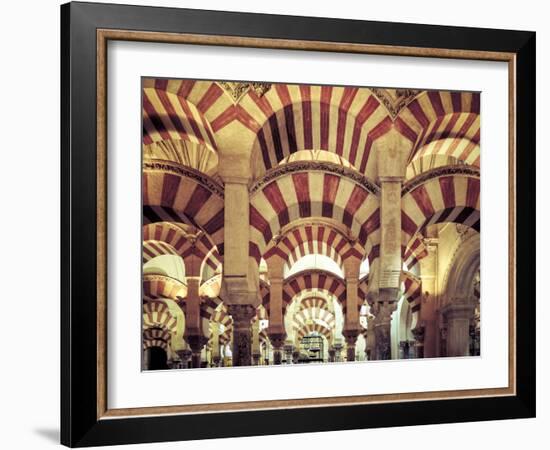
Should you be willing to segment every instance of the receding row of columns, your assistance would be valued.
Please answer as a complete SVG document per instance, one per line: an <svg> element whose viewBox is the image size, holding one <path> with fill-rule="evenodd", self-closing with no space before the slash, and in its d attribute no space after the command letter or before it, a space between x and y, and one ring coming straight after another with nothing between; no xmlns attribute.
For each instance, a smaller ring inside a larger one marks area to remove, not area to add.
<svg viewBox="0 0 550 450"><path fill-rule="evenodd" d="M400 342L399 355L392 355L390 344L391 313L394 306L378 302L378 315L369 323L374 327L367 330L367 339L374 339L374 355L369 345L365 350L365 359L372 360L399 358L425 358L425 326L417 326L412 330L415 340ZM470 332L474 308L469 302L453 302L441 309L444 349L438 356L458 357L470 355ZM258 327L255 308L250 305L230 305L229 312L233 319L232 366L260 365L262 355L259 350L253 350L254 334ZM209 339L204 336L196 335L189 335L184 338L190 348L176 351L181 363L176 368L202 368L202 352ZM279 365L283 362L297 364L300 354L293 345L286 343L286 333L269 332L268 336L272 347L273 365ZM344 331L346 346L346 361L356 361L356 343L359 332L350 329ZM328 350L328 362L343 362L343 344L334 344ZM211 366L220 366L222 361L219 351L211 353ZM270 364L266 359L265 364Z"/></svg>

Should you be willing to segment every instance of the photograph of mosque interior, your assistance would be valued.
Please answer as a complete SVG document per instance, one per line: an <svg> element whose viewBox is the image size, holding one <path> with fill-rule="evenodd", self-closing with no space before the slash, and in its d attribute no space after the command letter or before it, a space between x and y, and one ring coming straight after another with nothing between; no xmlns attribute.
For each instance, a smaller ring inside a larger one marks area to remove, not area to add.
<svg viewBox="0 0 550 450"><path fill-rule="evenodd" d="M380 360L480 356L480 93L392 88L290 84L263 82L142 78L142 370L154 370L360 362Z"/></svg>

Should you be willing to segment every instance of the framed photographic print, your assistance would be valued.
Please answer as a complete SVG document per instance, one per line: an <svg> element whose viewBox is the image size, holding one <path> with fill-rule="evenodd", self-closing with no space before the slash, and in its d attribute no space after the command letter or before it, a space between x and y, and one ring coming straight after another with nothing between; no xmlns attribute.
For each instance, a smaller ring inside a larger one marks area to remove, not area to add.
<svg viewBox="0 0 550 450"><path fill-rule="evenodd" d="M62 443L70 447L528 417L535 416L535 181L535 33L529 32L85 3L62 5L62 400Z"/></svg>

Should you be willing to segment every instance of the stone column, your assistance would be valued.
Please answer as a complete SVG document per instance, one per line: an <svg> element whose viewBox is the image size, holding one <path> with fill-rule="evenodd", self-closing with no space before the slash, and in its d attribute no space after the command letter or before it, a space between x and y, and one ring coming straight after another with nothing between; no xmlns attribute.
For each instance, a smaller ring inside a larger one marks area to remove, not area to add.
<svg viewBox="0 0 550 450"><path fill-rule="evenodd" d="M292 353L292 363L294 364L298 364L299 362L300 352L295 350Z"/></svg>
<svg viewBox="0 0 550 450"><path fill-rule="evenodd" d="M273 349L273 364L280 365L282 361L282 354L284 343L286 338L286 334L282 333L270 333L269 331L268 335Z"/></svg>
<svg viewBox="0 0 550 450"><path fill-rule="evenodd" d="M179 357L181 361L181 368L185 369L189 368L189 363L191 359L192 355L192 354L191 350L187 349L183 349L185 350L179 350L176 352Z"/></svg>
<svg viewBox="0 0 550 450"><path fill-rule="evenodd" d="M259 360L261 355L259 334L260 332L260 321L257 317L253 322L252 327L252 355L253 365L259 365Z"/></svg>
<svg viewBox="0 0 550 450"><path fill-rule="evenodd" d="M374 316L368 314L367 319L367 323L366 344L365 353L368 361L374 359L375 347L375 333L374 320Z"/></svg>
<svg viewBox="0 0 550 450"><path fill-rule="evenodd" d="M191 357L192 367L195 368L200 368L202 363L201 356L202 350L205 345L208 341L208 338L200 335L192 335L187 337L187 341L192 353Z"/></svg>
<svg viewBox="0 0 550 450"><path fill-rule="evenodd" d="M188 344L192 352L192 368L199 368L201 365L201 354L203 346L209 341L203 334L201 324L200 310L201 306L201 299L199 293L199 277L195 276L187 276L187 296L185 300L185 332L184 337Z"/></svg>
<svg viewBox="0 0 550 450"><path fill-rule="evenodd" d="M355 361L355 347L360 328L359 319L358 280L361 260L354 256L350 256L343 261L346 280L346 304L345 321L343 333L346 340L347 348L347 361Z"/></svg>
<svg viewBox="0 0 550 450"><path fill-rule="evenodd" d="M350 362L355 361L356 347L355 349L357 339L359 332L358 330L344 330L343 333L346 341L347 349L347 361Z"/></svg>
<svg viewBox="0 0 550 450"><path fill-rule="evenodd" d="M252 359L251 345L252 341L251 322L256 314L256 308L249 304L228 304L228 310L233 320L233 345L232 350L233 366L250 366L252 363Z"/></svg>
<svg viewBox="0 0 550 450"><path fill-rule="evenodd" d="M329 358L329 362L335 362L335 358L336 350L334 348L330 348L328 351Z"/></svg>
<svg viewBox="0 0 550 450"><path fill-rule="evenodd" d="M335 362L342 362L341 352L343 347L342 344L338 343L334 345L335 357Z"/></svg>
<svg viewBox="0 0 550 450"><path fill-rule="evenodd" d="M397 301L378 301L375 305L375 317L374 321L375 343L375 360L388 360L392 358L391 351L391 324L392 314L396 309Z"/></svg>
<svg viewBox="0 0 550 450"><path fill-rule="evenodd" d="M284 346L285 358L287 364L291 364L292 362L292 356L294 348L293 345L289 344L285 344Z"/></svg>
<svg viewBox="0 0 550 450"><path fill-rule="evenodd" d="M275 366L281 364L283 347L286 337L286 331L284 326L283 307L283 276L284 260L278 255L273 255L267 262L270 285L269 318L269 325L267 330L273 349L273 357Z"/></svg>
<svg viewBox="0 0 550 450"><path fill-rule="evenodd" d="M220 160L220 174L224 182L224 263L223 267L224 283L229 290L246 291L253 287L253 281L250 276L249 257L249 193L248 186L249 176L236 176L232 168L233 159L224 162Z"/></svg>
<svg viewBox="0 0 550 450"><path fill-rule="evenodd" d="M212 365L215 367L219 366L219 363L221 359L220 345L219 336L219 328L220 324L216 322L212 323L211 346L211 355Z"/></svg>
<svg viewBox="0 0 550 450"><path fill-rule="evenodd" d="M469 356L469 334L470 322L473 316L474 310L474 306L466 303L452 303L444 307L442 311L446 319L447 325L447 356L453 357L460 356Z"/></svg>
<svg viewBox="0 0 550 450"><path fill-rule="evenodd" d="M374 315L375 352L374 359L381 360L391 359L391 314L396 308L400 287L400 282L402 266L401 245L401 195L402 177L396 176L379 177L381 185L381 204L380 208L381 222L380 267L378 273L378 285L379 291L372 308Z"/></svg>
<svg viewBox="0 0 550 450"><path fill-rule="evenodd" d="M424 343L425 329L423 324L419 324L411 330L415 338L414 347L414 358L424 358Z"/></svg>
<svg viewBox="0 0 550 450"><path fill-rule="evenodd" d="M251 365L252 360L251 349L252 340L251 321L256 314L256 307L259 303L259 283L257 267L249 258L250 218L250 205L248 184L250 180L250 166L248 158L242 157L237 142L229 142L226 148L220 149L219 174L224 183L224 257L222 287L221 295L233 320L233 349L232 362L233 366L242 366Z"/></svg>
<svg viewBox="0 0 550 450"><path fill-rule="evenodd" d="M422 240L427 250L427 256L421 259L420 263L422 278L422 292L420 307L418 314L423 326L423 353L424 357L429 358L438 356L436 341L438 332L437 325L437 296L433 294L439 292L440 288L438 281L438 269L439 239L437 233L437 229L430 229L427 237Z"/></svg>
<svg viewBox="0 0 550 450"><path fill-rule="evenodd" d="M374 359L391 359L391 314L396 308L399 293L402 267L401 240L402 233L401 222L401 195L402 183L405 176L408 158L413 144L402 135L393 127L381 138L375 141L374 151L377 159L378 179L380 187L380 256L376 274L378 290L369 301L371 309L375 316L374 323L375 345Z"/></svg>

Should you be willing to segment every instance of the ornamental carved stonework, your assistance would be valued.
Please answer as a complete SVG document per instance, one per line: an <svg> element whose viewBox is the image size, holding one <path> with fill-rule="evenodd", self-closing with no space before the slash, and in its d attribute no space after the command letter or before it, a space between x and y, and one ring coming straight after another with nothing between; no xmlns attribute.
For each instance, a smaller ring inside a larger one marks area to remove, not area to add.
<svg viewBox="0 0 550 450"><path fill-rule="evenodd" d="M144 160L143 165L143 171L158 171L167 172L192 179L199 183L213 193L224 199L224 191L222 186L210 177L196 170L189 167L182 166L174 162L162 160Z"/></svg>
<svg viewBox="0 0 550 450"><path fill-rule="evenodd" d="M329 162L309 161L296 161L282 166L278 166L266 172L266 174L252 185L249 192L253 194L269 183L278 178L289 174L304 171L315 171L326 172L347 178L362 186L369 192L378 196L380 190L379 186L365 176L353 169L347 168L343 166Z"/></svg>
<svg viewBox="0 0 550 450"><path fill-rule="evenodd" d="M284 344L286 337L286 333L270 333L269 336L270 341L274 349L279 350L284 346Z"/></svg>
<svg viewBox="0 0 550 450"><path fill-rule="evenodd" d="M250 321L255 317L256 313L256 309L252 305L246 304L233 304L228 306L228 311L232 318L235 328L243 328L247 329L250 325Z"/></svg>
<svg viewBox="0 0 550 450"><path fill-rule="evenodd" d="M235 105L239 103L242 99L248 92L253 91L257 96L261 97L267 93L272 86L270 83L254 82L236 82L222 81L218 83L224 90L232 99Z"/></svg>
<svg viewBox="0 0 550 450"><path fill-rule="evenodd" d="M393 120L399 115L399 113L411 103L421 91L414 89L396 89L374 88L370 89L377 98L385 107Z"/></svg>
<svg viewBox="0 0 550 450"><path fill-rule="evenodd" d="M480 169L476 167L460 165L456 165L454 166L447 166L435 168L421 174L406 183L403 187L401 191L402 196L413 190L420 185L431 179L443 176L460 175L468 175L480 178Z"/></svg>

